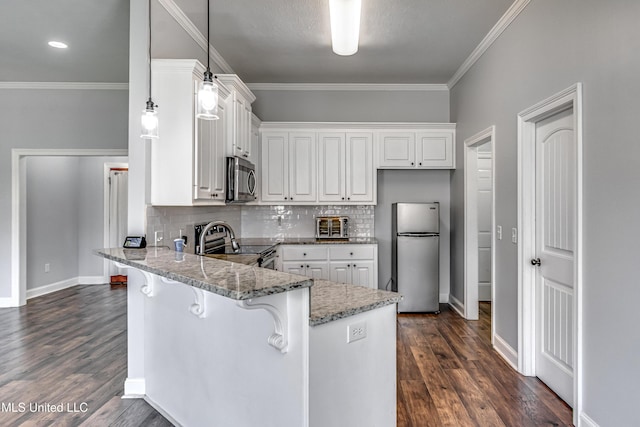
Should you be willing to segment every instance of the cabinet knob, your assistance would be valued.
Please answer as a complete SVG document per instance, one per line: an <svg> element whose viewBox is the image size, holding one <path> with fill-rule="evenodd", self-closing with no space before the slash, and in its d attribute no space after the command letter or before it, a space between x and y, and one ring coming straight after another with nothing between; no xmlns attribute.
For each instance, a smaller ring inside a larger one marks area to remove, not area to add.
<svg viewBox="0 0 640 427"><path fill-rule="evenodd" d="M340 199L345 200L345 198L343 197Z"/></svg>
<svg viewBox="0 0 640 427"><path fill-rule="evenodd" d="M350 255L353 256L353 252L350 252Z"/></svg>
<svg viewBox="0 0 640 427"><path fill-rule="evenodd" d="M284 200L287 200L289 198L285 197L284 196Z"/></svg>
<svg viewBox="0 0 640 427"><path fill-rule="evenodd" d="M348 197L347 200L350 200L350 197Z"/></svg>
<svg viewBox="0 0 640 427"><path fill-rule="evenodd" d="M306 268L309 268L309 265L306 265Z"/></svg>
<svg viewBox="0 0 640 427"><path fill-rule="evenodd" d="M420 162L419 164L421 167L422 163L422 162Z"/></svg>
<svg viewBox="0 0 640 427"><path fill-rule="evenodd" d="M303 256L306 256L308 254L304 253L303 252Z"/></svg>
<svg viewBox="0 0 640 427"><path fill-rule="evenodd" d="M411 162L411 165L414 165L414 162Z"/></svg>
<svg viewBox="0 0 640 427"><path fill-rule="evenodd" d="M347 264L347 267L349 268L352 266L349 264Z"/></svg>
<svg viewBox="0 0 640 427"><path fill-rule="evenodd" d="M293 200L293 197L291 197L290 200Z"/></svg>
<svg viewBox="0 0 640 427"><path fill-rule="evenodd" d="M304 265L301 265L300 268L304 268Z"/></svg>
<svg viewBox="0 0 640 427"><path fill-rule="evenodd" d="M356 266L357 265L353 264L353 267L356 268Z"/></svg>

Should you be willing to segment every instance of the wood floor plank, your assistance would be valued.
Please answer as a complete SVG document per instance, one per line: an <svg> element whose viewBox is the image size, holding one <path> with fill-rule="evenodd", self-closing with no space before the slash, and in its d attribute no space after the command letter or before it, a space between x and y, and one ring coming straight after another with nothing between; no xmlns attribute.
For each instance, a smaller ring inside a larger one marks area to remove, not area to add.
<svg viewBox="0 0 640 427"><path fill-rule="evenodd" d="M420 380L406 380L400 382L399 388L401 391L401 399L402 403L401 407L406 409L408 417L412 426L423 427L438 427L443 425L437 413L437 409L424 382Z"/></svg>

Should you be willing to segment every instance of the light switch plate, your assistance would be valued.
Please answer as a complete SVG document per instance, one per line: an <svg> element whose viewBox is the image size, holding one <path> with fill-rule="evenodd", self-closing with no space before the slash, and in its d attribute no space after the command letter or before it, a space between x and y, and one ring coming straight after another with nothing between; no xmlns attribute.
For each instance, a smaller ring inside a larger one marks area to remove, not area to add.
<svg viewBox="0 0 640 427"><path fill-rule="evenodd" d="M500 240L502 240L502 226L498 225L496 228L497 239Z"/></svg>
<svg viewBox="0 0 640 427"><path fill-rule="evenodd" d="M513 244L517 244L518 241L518 237L517 228L512 228L512 237L511 239Z"/></svg>

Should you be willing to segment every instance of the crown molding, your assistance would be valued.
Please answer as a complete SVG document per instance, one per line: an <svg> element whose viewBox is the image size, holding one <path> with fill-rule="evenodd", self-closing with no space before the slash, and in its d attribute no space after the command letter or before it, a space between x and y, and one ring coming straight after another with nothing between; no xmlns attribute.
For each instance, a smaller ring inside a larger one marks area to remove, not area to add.
<svg viewBox="0 0 640 427"><path fill-rule="evenodd" d="M129 86L128 83L108 83L86 82L0 82L0 89L29 89L52 90L128 90Z"/></svg>
<svg viewBox="0 0 640 427"><path fill-rule="evenodd" d="M439 123L417 122L290 122L268 121L263 121L260 125L260 130L316 130L320 129L325 130L329 129L338 130L352 130L356 131L361 130L396 130L400 129L404 130L408 129L417 130L456 130L456 123Z"/></svg>
<svg viewBox="0 0 640 427"><path fill-rule="evenodd" d="M494 26L466 60L463 63L447 83L448 88L452 89L466 73L480 58L506 29L525 8L530 2L530 0L516 0Z"/></svg>
<svg viewBox="0 0 640 427"><path fill-rule="evenodd" d="M270 91L447 91L449 87L445 84L381 84L359 83L248 83L247 85L251 90Z"/></svg>
<svg viewBox="0 0 640 427"><path fill-rule="evenodd" d="M207 40L203 35L186 15L173 0L158 0L158 3L162 6L199 46L205 51L207 50ZM231 67L214 47L209 42L210 57L214 64L218 66L224 73L235 74L235 73Z"/></svg>

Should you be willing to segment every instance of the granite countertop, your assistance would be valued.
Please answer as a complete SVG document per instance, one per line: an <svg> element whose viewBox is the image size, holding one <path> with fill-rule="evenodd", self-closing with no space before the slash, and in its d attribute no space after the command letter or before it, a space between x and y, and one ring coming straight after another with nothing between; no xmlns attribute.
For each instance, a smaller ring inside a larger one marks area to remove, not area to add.
<svg viewBox="0 0 640 427"><path fill-rule="evenodd" d="M236 263L256 267L258 267L258 263L260 256L256 254L204 254L205 257L217 259Z"/></svg>
<svg viewBox="0 0 640 427"><path fill-rule="evenodd" d="M114 261L176 281L236 300L244 300L311 286L313 281L306 277L256 267L237 262L230 262L218 259L185 253L179 253L165 247L152 247L145 249L131 249L113 248L95 250L96 254L110 260Z"/></svg>
<svg viewBox="0 0 640 427"><path fill-rule="evenodd" d="M388 305L397 303L403 298L399 293L377 290L355 285L338 283L316 279L310 290L310 326L316 326Z"/></svg>

